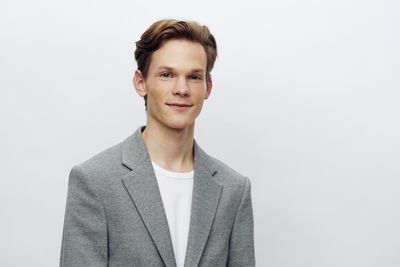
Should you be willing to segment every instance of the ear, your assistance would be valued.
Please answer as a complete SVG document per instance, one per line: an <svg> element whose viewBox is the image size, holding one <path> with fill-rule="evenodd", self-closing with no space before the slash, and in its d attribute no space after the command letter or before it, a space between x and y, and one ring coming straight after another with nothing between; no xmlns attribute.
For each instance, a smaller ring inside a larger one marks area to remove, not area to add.
<svg viewBox="0 0 400 267"><path fill-rule="evenodd" d="M132 81L137 93L142 97L146 96L147 94L145 83L145 80L141 71L137 69L135 72L134 76L132 80Z"/></svg>
<svg viewBox="0 0 400 267"><path fill-rule="evenodd" d="M211 74L209 74L209 78L207 82L206 83L207 88L206 89L206 94L204 99L208 99L211 93L212 87L212 81Z"/></svg>

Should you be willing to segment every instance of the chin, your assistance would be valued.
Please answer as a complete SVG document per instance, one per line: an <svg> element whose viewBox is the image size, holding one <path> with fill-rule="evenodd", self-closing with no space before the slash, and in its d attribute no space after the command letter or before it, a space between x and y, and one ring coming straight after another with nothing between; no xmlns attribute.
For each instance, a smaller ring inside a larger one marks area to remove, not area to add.
<svg viewBox="0 0 400 267"><path fill-rule="evenodd" d="M147 112L148 120L150 119L160 125L166 128L176 130L183 130L188 129L194 126L195 120L197 116L194 116L194 114L169 114L168 111L161 115L163 113L159 112L153 114L148 110Z"/></svg>
<svg viewBox="0 0 400 267"><path fill-rule="evenodd" d="M169 128L171 129L178 130L182 130L187 129L193 126L194 126L194 121L189 121L181 120L179 121L170 121L165 123L164 125Z"/></svg>

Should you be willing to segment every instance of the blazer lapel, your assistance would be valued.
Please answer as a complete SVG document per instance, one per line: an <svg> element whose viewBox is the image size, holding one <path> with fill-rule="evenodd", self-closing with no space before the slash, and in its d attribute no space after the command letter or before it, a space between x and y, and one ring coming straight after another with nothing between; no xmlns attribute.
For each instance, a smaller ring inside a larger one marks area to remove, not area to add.
<svg viewBox="0 0 400 267"><path fill-rule="evenodd" d="M154 243L166 266L176 266L175 258L168 224L159 189L152 165L141 135L141 130L139 129L130 137L123 142L122 147L122 163L133 171L121 178L134 203Z"/></svg>
<svg viewBox="0 0 400 267"><path fill-rule="evenodd" d="M208 155L194 142L194 178L192 202L190 224L188 241L184 266L197 266L204 250L213 222L218 205L223 186L214 181L213 177L217 172L212 161L210 160Z"/></svg>
<svg viewBox="0 0 400 267"><path fill-rule="evenodd" d="M131 172L123 177L122 180L133 201L161 256L166 266L176 266L175 258L168 224L159 189L150 158L147 152L141 133L145 127L141 127L131 136L126 139L122 144L122 164L131 169ZM184 266L197 266L203 253L211 229L218 205L223 186L217 183L213 178L217 171L208 155L194 142L194 179L189 234Z"/></svg>

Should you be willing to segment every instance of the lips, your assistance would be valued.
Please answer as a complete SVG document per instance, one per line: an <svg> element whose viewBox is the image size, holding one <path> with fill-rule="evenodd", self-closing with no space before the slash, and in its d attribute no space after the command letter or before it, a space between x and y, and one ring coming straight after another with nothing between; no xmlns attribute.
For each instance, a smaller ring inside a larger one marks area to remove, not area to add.
<svg viewBox="0 0 400 267"><path fill-rule="evenodd" d="M187 108L193 106L192 104L178 103L165 103L169 106L176 107L186 108L185 107Z"/></svg>

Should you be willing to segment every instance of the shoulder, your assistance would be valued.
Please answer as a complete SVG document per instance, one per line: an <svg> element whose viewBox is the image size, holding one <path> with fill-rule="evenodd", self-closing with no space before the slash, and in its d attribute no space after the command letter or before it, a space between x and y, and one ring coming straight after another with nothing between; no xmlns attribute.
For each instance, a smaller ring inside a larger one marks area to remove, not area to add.
<svg viewBox="0 0 400 267"><path fill-rule="evenodd" d="M121 163L121 143L119 143L106 149L98 153L91 157L87 160L77 165L78 166L83 169L89 171L105 171L111 167L113 167L116 165L120 165Z"/></svg>
<svg viewBox="0 0 400 267"><path fill-rule="evenodd" d="M83 181L88 184L96 185L97 184L101 186L105 183L109 181L114 177L122 176L127 170L121 163L121 143L119 143L102 151L96 154L87 160L81 163L76 165L71 169L70 176L70 180L78 180Z"/></svg>
<svg viewBox="0 0 400 267"><path fill-rule="evenodd" d="M247 200L251 198L251 183L249 178L235 170L220 160L215 158L204 153L206 155L208 167L212 174L212 180L217 183L221 185L223 189L221 197L223 203L228 203L233 204L233 208L236 204L238 208L240 204Z"/></svg>
<svg viewBox="0 0 400 267"><path fill-rule="evenodd" d="M243 191L247 184L251 184L249 178L244 175L240 173L230 166L222 161L214 157L209 155L202 150L202 156L207 159L207 164L212 172L213 174L213 179L221 185L239 189Z"/></svg>

